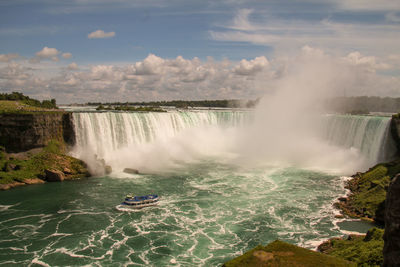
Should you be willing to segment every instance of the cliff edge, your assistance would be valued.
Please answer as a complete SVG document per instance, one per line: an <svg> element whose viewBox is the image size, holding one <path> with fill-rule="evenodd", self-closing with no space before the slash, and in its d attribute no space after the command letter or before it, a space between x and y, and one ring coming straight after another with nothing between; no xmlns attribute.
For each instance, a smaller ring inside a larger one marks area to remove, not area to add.
<svg viewBox="0 0 400 267"><path fill-rule="evenodd" d="M65 142L70 145L74 144L75 138L73 130L72 114L59 109L48 109L33 107L17 101L0 101L0 146L4 146L7 152L20 152L29 150L34 148L45 147L51 140L55 140Z"/></svg>
<svg viewBox="0 0 400 267"><path fill-rule="evenodd" d="M43 183L46 181L60 181L80 178L90 175L84 162L78 159L71 157L66 154L68 145L73 145L75 141L75 136L73 128L72 113L57 109L31 106L19 101L2 100L0 106L0 189L6 190L19 185Z"/></svg>
<svg viewBox="0 0 400 267"><path fill-rule="evenodd" d="M385 221L384 246L383 252L384 256L384 266L400 266L400 174L392 179L389 186L386 200Z"/></svg>

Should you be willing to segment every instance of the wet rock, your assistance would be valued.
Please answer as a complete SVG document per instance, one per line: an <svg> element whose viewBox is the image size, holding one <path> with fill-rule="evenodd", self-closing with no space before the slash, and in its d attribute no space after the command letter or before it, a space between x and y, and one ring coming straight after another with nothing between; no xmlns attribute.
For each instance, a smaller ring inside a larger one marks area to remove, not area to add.
<svg viewBox="0 0 400 267"><path fill-rule="evenodd" d="M44 182L44 181L38 178L34 178L30 179L26 179L23 181L24 183L29 185L36 184L43 184Z"/></svg>
<svg viewBox="0 0 400 267"><path fill-rule="evenodd" d="M6 190L19 186L25 185L25 183L19 182L11 182L13 183L5 184L0 184L0 190Z"/></svg>
<svg viewBox="0 0 400 267"><path fill-rule="evenodd" d="M104 170L106 174L110 174L112 171L112 167L108 165L105 165Z"/></svg>
<svg viewBox="0 0 400 267"><path fill-rule="evenodd" d="M136 169L130 168L126 168L122 171L129 174L139 174L139 171Z"/></svg>
<svg viewBox="0 0 400 267"><path fill-rule="evenodd" d="M0 184L0 190L9 190L11 188L9 184Z"/></svg>
<svg viewBox="0 0 400 267"><path fill-rule="evenodd" d="M63 170L63 173L68 174L72 174L72 172L69 168L65 167Z"/></svg>
<svg viewBox="0 0 400 267"><path fill-rule="evenodd" d="M64 180L65 178L65 176L63 172L56 170L52 170L46 169L45 172L45 179L50 182L60 182Z"/></svg>

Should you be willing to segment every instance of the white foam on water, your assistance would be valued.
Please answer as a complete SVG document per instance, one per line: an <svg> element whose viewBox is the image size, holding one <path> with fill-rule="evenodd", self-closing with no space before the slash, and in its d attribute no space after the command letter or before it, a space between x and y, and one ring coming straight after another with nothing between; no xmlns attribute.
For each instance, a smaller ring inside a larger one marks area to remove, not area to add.
<svg viewBox="0 0 400 267"><path fill-rule="evenodd" d="M9 210L11 208L19 205L21 203L16 203L18 204L10 205L0 205L0 212Z"/></svg>
<svg viewBox="0 0 400 267"><path fill-rule="evenodd" d="M36 258L32 260L30 265L35 264L46 267L50 267L50 265L42 261L37 258Z"/></svg>

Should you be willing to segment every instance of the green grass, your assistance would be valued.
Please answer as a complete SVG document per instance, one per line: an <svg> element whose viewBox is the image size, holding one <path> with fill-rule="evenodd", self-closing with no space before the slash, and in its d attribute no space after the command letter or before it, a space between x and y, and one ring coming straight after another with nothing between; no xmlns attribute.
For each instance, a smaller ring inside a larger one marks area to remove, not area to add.
<svg viewBox="0 0 400 267"><path fill-rule="evenodd" d="M352 193L347 204L350 209L354 211L357 216L373 219L380 224L384 224L383 219L386 195L388 186L391 180L400 170L400 160L394 160L396 161L377 165L364 173L357 174L354 179L350 181L348 185Z"/></svg>
<svg viewBox="0 0 400 267"><path fill-rule="evenodd" d="M27 159L10 158L4 151L0 149L0 184L7 184L15 182L22 182L26 179L30 179L37 178L44 179L45 171L47 169L53 169L63 171L67 168L69 171L68 178L71 179L88 176L85 163L75 158L65 155L65 145L61 142L52 140L39 154L31 156Z"/></svg>
<svg viewBox="0 0 400 267"><path fill-rule="evenodd" d="M225 263L223 266L228 267L240 267L273 266L308 266L312 267L317 266L356 266L356 264L336 257L324 254L306 249L277 240L264 247L260 245L240 256Z"/></svg>
<svg viewBox="0 0 400 267"><path fill-rule="evenodd" d="M5 113L21 113L26 114L41 112L61 112L55 109L47 109L26 104L21 101L1 100L0 101L0 114Z"/></svg>
<svg viewBox="0 0 400 267"><path fill-rule="evenodd" d="M383 248L384 242L383 237L384 229L373 228L368 231L367 236L351 236L351 238L345 239L333 239L329 240L329 247L324 253L351 261L356 262L358 266L381 266L383 263Z"/></svg>

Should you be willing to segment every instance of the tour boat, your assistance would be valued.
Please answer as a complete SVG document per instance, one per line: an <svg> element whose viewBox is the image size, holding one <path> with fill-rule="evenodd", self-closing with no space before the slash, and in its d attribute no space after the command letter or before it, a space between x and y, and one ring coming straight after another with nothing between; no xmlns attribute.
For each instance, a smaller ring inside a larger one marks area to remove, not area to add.
<svg viewBox="0 0 400 267"><path fill-rule="evenodd" d="M128 194L125 198L125 200L120 204L126 207L137 209L140 209L145 207L154 206L158 204L159 199L158 195L154 194L152 194L141 196L133 196L132 194Z"/></svg>

